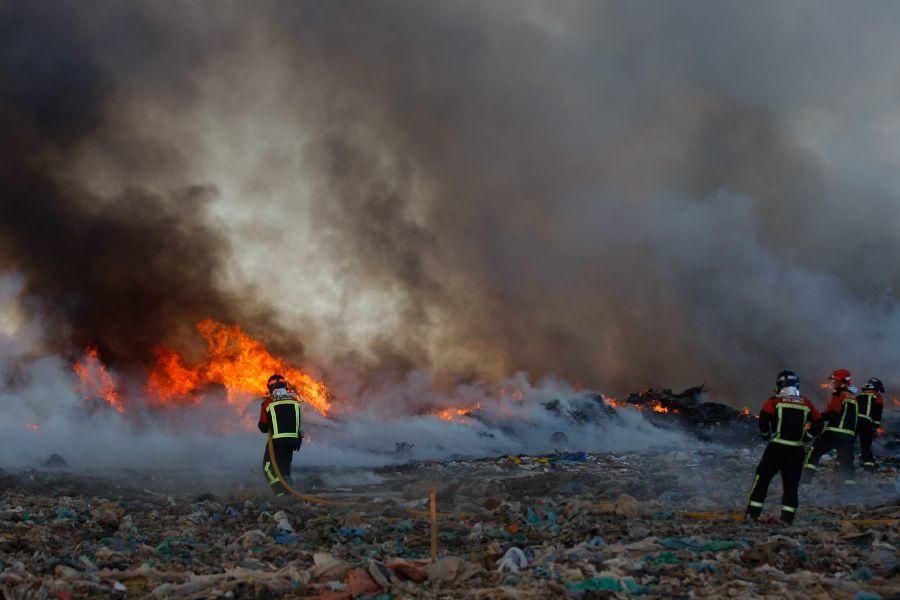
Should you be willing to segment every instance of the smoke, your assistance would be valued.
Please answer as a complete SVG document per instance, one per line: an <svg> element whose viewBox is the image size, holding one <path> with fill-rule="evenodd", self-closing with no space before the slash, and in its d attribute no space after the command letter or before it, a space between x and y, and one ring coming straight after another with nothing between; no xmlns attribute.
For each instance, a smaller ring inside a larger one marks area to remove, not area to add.
<svg viewBox="0 0 900 600"><path fill-rule="evenodd" d="M415 406L422 398L378 400L378 393L412 372L429 372L434 391L525 372L536 382L548 376L616 393L649 385L675 388L706 382L720 401L757 406L780 368L796 369L808 393L836 366L900 385L891 374L900 336L897 283L899 114L893 102L900 77L896 6L874 5L691 2L668 6L592 2L458 2L441 6L388 2L212 4L97 3L88 12L70 2L3 7L0 46L0 265L23 274L25 311L47 321L47 349L66 354L92 343L120 371L143 364L157 343L175 344L202 317L238 323L296 356L305 350L359 404Z"/></svg>

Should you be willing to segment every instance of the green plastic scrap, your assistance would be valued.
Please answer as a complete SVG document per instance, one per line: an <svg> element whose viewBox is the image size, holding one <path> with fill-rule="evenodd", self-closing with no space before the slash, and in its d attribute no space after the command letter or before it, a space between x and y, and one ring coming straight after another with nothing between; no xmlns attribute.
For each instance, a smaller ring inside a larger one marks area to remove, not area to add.
<svg viewBox="0 0 900 600"><path fill-rule="evenodd" d="M573 582L566 584L567 589L574 591L611 591L618 592L623 591L629 594L638 595L645 593L649 590L648 586L640 585L631 577L618 578L606 576L604 577L592 578L578 582Z"/></svg>
<svg viewBox="0 0 900 600"><path fill-rule="evenodd" d="M395 524L395 530L408 533L413 531L414 527L412 519L406 519L408 520L401 521Z"/></svg>
<svg viewBox="0 0 900 600"><path fill-rule="evenodd" d="M656 556L652 556L645 559L645 563L646 562L653 565L676 564L682 562L673 552L664 552Z"/></svg>
<svg viewBox="0 0 900 600"><path fill-rule="evenodd" d="M572 582L565 585L568 589L576 591L599 591L603 590L614 591L622 591L623 588L618 579L611 577L601 577L597 578L592 578L578 582Z"/></svg>
<svg viewBox="0 0 900 600"><path fill-rule="evenodd" d="M659 541L665 547L674 550L690 550L697 553L704 552L716 552L738 548L744 546L740 542L732 541L718 541L716 540L700 543L688 538L665 538Z"/></svg>

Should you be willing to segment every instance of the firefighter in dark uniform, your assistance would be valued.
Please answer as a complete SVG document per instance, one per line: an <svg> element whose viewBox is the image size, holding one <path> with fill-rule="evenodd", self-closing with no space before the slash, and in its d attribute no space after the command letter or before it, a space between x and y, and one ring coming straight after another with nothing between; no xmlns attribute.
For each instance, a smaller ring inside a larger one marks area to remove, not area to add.
<svg viewBox="0 0 900 600"><path fill-rule="evenodd" d="M759 416L759 426L762 436L769 441L758 466L749 498L746 514L751 520L757 520L760 516L771 480L780 470L783 486L781 521L792 523L798 507L798 489L805 456L805 443L820 431L823 423L818 411L809 400L799 394L799 377L793 371L785 370L778 375L776 382L776 393L765 402Z"/></svg>
<svg viewBox="0 0 900 600"><path fill-rule="evenodd" d="M303 436L301 422L300 398L289 386L284 377L274 373L267 382L268 394L263 401L258 426L262 433L271 433L274 456L278 469L288 485L292 485L291 478L291 468L293 453L300 449ZM272 465L267 443L263 459L263 471L270 486L277 496L284 496L287 491Z"/></svg>
<svg viewBox="0 0 900 600"><path fill-rule="evenodd" d="M837 451L839 470L845 486L855 486L853 458L856 433L858 409L856 398L856 388L852 385L850 372L845 369L837 369L831 376L834 391L823 415L826 421L824 432L816 440L809 452L804 467L803 482L807 483L812 480L817 470L819 461L824 454L833 450Z"/></svg>
<svg viewBox="0 0 900 600"><path fill-rule="evenodd" d="M880 426L884 404L883 395L886 389L880 379L872 378L862 387L861 393L856 398L858 410L857 435L860 441L862 462L864 470L874 473L875 467L875 460L871 449L873 441L877 436L877 432Z"/></svg>

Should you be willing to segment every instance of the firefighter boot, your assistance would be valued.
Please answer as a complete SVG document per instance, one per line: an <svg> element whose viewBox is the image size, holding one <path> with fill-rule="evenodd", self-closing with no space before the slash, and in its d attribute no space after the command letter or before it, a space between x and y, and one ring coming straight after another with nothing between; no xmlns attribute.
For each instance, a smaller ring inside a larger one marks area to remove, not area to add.
<svg viewBox="0 0 900 600"><path fill-rule="evenodd" d="M745 520L753 522L758 522L760 515L761 517L762 507L760 506L748 505L745 514Z"/></svg>

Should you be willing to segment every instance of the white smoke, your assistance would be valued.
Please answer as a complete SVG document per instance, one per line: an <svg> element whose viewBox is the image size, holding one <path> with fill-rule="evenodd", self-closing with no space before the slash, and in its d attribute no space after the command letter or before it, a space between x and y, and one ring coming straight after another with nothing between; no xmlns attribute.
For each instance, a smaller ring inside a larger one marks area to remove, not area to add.
<svg viewBox="0 0 900 600"><path fill-rule="evenodd" d="M307 438L296 462L306 466L375 466L412 460L578 451L633 450L697 445L683 434L654 427L634 410L622 410L615 416L605 414L604 406L594 397L553 379L532 386L523 372L493 385L462 385L449 392L441 392L426 371L413 371L403 380L367 390L355 390L359 396L342 404L339 397L335 402L335 418L326 420L309 407L303 411ZM0 343L0 438L0 466L38 466L52 454L60 454L74 469L101 470L114 467L207 469L252 467L261 460L266 437L254 429L259 404L248 398L238 409L220 394L210 393L202 403L159 411L141 405L140 399L130 396L127 414L121 414L100 400L81 398L72 365L59 356L42 354L39 322L12 318L21 299L22 279L16 274L0 277L0 315L4 315ZM577 423L570 414L584 407L602 417L586 423ZM473 408L468 414L454 414L448 421L433 413L449 407ZM565 442L551 439L557 431L565 434ZM556 411L544 405L559 400ZM113 371L112 375L121 387L122 379Z"/></svg>

